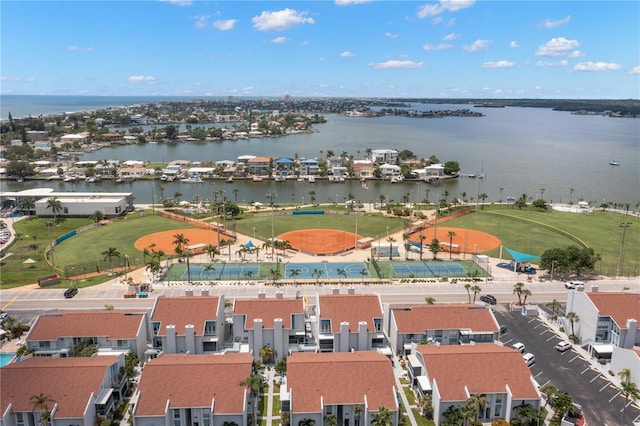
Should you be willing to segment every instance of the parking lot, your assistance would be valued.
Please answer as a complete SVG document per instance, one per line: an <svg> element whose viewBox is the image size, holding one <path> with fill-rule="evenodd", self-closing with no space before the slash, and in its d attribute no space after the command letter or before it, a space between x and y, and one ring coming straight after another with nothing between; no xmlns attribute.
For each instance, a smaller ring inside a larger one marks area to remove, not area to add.
<svg viewBox="0 0 640 426"><path fill-rule="evenodd" d="M525 352L534 353L536 362L531 367L532 374L540 387L551 381L559 390L567 392L574 402L581 405L589 425L615 426L621 424L624 397L618 388L608 380L608 366L603 367L587 358L586 352L575 347L563 352L554 349L555 345L565 339L537 317L526 317L517 312L500 311L495 313L498 322L507 327L507 334L501 338L507 347L517 342L525 344ZM640 407L628 403L624 417L626 425L631 425L633 420L640 415Z"/></svg>

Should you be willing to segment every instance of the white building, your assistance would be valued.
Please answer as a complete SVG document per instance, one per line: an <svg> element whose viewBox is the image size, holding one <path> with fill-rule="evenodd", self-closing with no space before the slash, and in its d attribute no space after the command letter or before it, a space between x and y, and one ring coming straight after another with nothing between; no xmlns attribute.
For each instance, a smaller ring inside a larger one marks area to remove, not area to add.
<svg viewBox="0 0 640 426"><path fill-rule="evenodd" d="M372 151L371 156L371 160L375 163L380 164L382 163L397 164L398 151L391 149L377 149Z"/></svg>

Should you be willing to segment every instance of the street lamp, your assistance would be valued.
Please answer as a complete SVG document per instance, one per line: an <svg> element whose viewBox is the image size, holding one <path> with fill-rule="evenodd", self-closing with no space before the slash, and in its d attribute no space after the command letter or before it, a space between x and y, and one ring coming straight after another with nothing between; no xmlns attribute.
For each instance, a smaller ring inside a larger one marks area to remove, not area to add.
<svg viewBox="0 0 640 426"><path fill-rule="evenodd" d="M619 256L619 260L617 270L617 275L621 275L623 269L624 247L624 243L625 239L626 229L631 226L632 223L628 222L621 222L618 226L623 228L621 247Z"/></svg>
<svg viewBox="0 0 640 426"><path fill-rule="evenodd" d="M48 229L49 247L49 252L51 256L51 270L54 275L55 273L54 250L54 246L52 245L51 236L51 226L53 226L53 222L46 222L45 225L46 225Z"/></svg>
<svg viewBox="0 0 640 426"><path fill-rule="evenodd" d="M554 279L554 269L555 265L557 262L556 260L552 260L551 277L551 281L555 280Z"/></svg>
<svg viewBox="0 0 640 426"><path fill-rule="evenodd" d="M128 284L128 278L127 274L128 266L128 255L125 254L125 264L124 266L125 284Z"/></svg>

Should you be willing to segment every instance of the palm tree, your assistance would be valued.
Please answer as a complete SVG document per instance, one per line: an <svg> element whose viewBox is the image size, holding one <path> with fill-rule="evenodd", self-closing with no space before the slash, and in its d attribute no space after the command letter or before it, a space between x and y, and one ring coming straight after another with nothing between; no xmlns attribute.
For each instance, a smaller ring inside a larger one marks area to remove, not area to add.
<svg viewBox="0 0 640 426"><path fill-rule="evenodd" d="M464 417L459 407L451 405L444 411L443 416L447 425L459 425L464 421Z"/></svg>
<svg viewBox="0 0 640 426"><path fill-rule="evenodd" d="M312 273L312 277L316 277L316 284L319 285L319 278L323 275L324 271L324 270L316 268Z"/></svg>
<svg viewBox="0 0 640 426"><path fill-rule="evenodd" d="M630 380L631 372L630 368L624 368L618 373L622 381L620 387L620 389L625 399L621 414L621 424L625 424L624 421L624 417L626 409L627 408L629 399L631 399L634 401L640 398L640 390L636 384Z"/></svg>
<svg viewBox="0 0 640 426"><path fill-rule="evenodd" d="M291 269L289 272L289 277L294 279L294 285L297 286L297 278L300 274L300 269Z"/></svg>
<svg viewBox="0 0 640 426"><path fill-rule="evenodd" d="M360 424L361 415L362 411L362 406L359 404L358 404L353 407L354 419L354 426L359 426Z"/></svg>
<svg viewBox="0 0 640 426"><path fill-rule="evenodd" d="M205 250L209 256L211 260L214 260L216 255L220 254L218 247L212 244L208 244L205 248Z"/></svg>
<svg viewBox="0 0 640 426"><path fill-rule="evenodd" d="M176 203L177 202L179 201L181 196L182 196L182 193L178 191L176 191L173 196L173 197Z"/></svg>
<svg viewBox="0 0 640 426"><path fill-rule="evenodd" d="M63 209L61 201L55 197L51 198L50 197L47 201L46 209L51 209L52 212L54 216L54 221L57 222L58 220L57 214Z"/></svg>
<svg viewBox="0 0 640 426"><path fill-rule="evenodd" d="M362 282L364 282L364 278L368 275L368 270L366 268L362 268L359 272L360 272L362 278Z"/></svg>
<svg viewBox="0 0 640 426"><path fill-rule="evenodd" d="M422 255L423 257L423 249L424 241L427 237L425 235L421 234L419 235L420 245L420 260L421 262L423 260Z"/></svg>
<svg viewBox="0 0 640 426"><path fill-rule="evenodd" d="M558 389L553 383L549 382L548 383L544 385L540 388L540 392L544 394L545 396L545 408L549 402L550 401L551 401L558 392Z"/></svg>
<svg viewBox="0 0 640 426"><path fill-rule="evenodd" d="M159 259L155 257L150 257L145 264L146 266L146 270L152 273L153 276L155 276L159 273L161 269L161 265Z"/></svg>
<svg viewBox="0 0 640 426"><path fill-rule="evenodd" d="M275 285L278 279L280 279L282 275L282 273L278 267L270 269L270 274L274 284Z"/></svg>
<svg viewBox="0 0 640 426"><path fill-rule="evenodd" d="M436 299L430 296L426 296L428 297L425 297L425 302L430 305L432 305L436 303Z"/></svg>
<svg viewBox="0 0 640 426"><path fill-rule="evenodd" d="M521 425L526 426L531 425L535 425L541 413L534 407L530 404L525 404L524 402L520 405L513 408L516 412L516 419L518 419Z"/></svg>
<svg viewBox="0 0 640 426"><path fill-rule="evenodd" d="M574 338L575 337L574 324L580 320L580 319L577 313L573 312L569 312L566 314L566 318L569 322L570 320L571 328L571 334Z"/></svg>
<svg viewBox="0 0 640 426"><path fill-rule="evenodd" d="M550 308L551 308L553 313L554 319L554 321L557 317L561 306L560 302L555 299L553 299L553 300L545 305Z"/></svg>
<svg viewBox="0 0 640 426"><path fill-rule="evenodd" d="M270 346L266 345L268 346L264 346L259 352L259 355L262 359L263 364L270 364L274 361L277 356L277 351Z"/></svg>
<svg viewBox="0 0 640 426"><path fill-rule="evenodd" d="M109 268L112 270L113 269L112 264L112 259L121 257L121 253L114 247L109 247L108 249L102 252L102 256L103 255L105 260L108 260L109 264Z"/></svg>
<svg viewBox="0 0 640 426"><path fill-rule="evenodd" d="M471 289L473 292L473 303L477 302L476 301L476 299L477 295L483 290L477 285L475 285L471 287Z"/></svg>
<svg viewBox="0 0 640 426"><path fill-rule="evenodd" d="M298 423L298 426L315 426L315 421L311 419L307 418L305 418Z"/></svg>
<svg viewBox="0 0 640 426"><path fill-rule="evenodd" d="M441 251L441 247L438 240L434 238L431 243L429 247L430 250L433 254L433 260L436 260L437 258L437 254Z"/></svg>
<svg viewBox="0 0 640 426"><path fill-rule="evenodd" d="M525 288L525 289L522 290L523 300L523 304L526 305L527 298L532 295L532 292L530 290Z"/></svg>
<svg viewBox="0 0 640 426"><path fill-rule="evenodd" d="M56 401L51 398L47 395L40 393L39 395L35 395L31 396L30 400L34 413L38 408L40 411L40 420L43 426L45 426L48 424L51 417L51 412L48 406L49 403L55 403Z"/></svg>
<svg viewBox="0 0 640 426"><path fill-rule="evenodd" d="M464 287L468 294L468 303L471 304L471 295L470 290L472 286L471 284L467 283L464 286Z"/></svg>
<svg viewBox="0 0 640 426"><path fill-rule="evenodd" d="M452 243L453 237L457 235L455 231L448 231L449 241L449 253L450 255L449 257L451 260L452 256Z"/></svg>
<svg viewBox="0 0 640 426"><path fill-rule="evenodd" d="M250 270L248 271L243 275L249 280L252 280L254 276L254 275L253 271Z"/></svg>
<svg viewBox="0 0 640 426"><path fill-rule="evenodd" d="M25 197L27 198L22 198L20 201L20 208L23 212L26 211L29 217L31 215L31 211L36 209L35 208L35 200L31 197Z"/></svg>
<svg viewBox="0 0 640 426"><path fill-rule="evenodd" d="M337 273L340 277L340 284L342 281L343 276L345 279L347 275L347 274L346 270L342 268L338 268L337 271Z"/></svg>
<svg viewBox="0 0 640 426"><path fill-rule="evenodd" d="M372 426L392 426L392 413L387 407L381 406L376 413L372 414L372 423L371 421Z"/></svg>
<svg viewBox="0 0 640 426"><path fill-rule="evenodd" d="M253 373L245 379L238 383L238 386L245 387L249 389L250 393L250 398L252 398L253 408L253 412L252 416L253 423L257 423L257 413L258 397L260 390L264 385L264 378L261 374Z"/></svg>
<svg viewBox="0 0 640 426"><path fill-rule="evenodd" d="M392 261L393 259L393 242L397 241L392 237L391 236L387 238L387 242L389 242L389 260Z"/></svg>
<svg viewBox="0 0 640 426"><path fill-rule="evenodd" d="M514 285L513 294L516 294L518 298L518 305L522 305L522 293L524 289L524 283L520 282L519 282Z"/></svg>
<svg viewBox="0 0 640 426"><path fill-rule="evenodd" d="M486 396L483 394L474 394L466 401L469 402L469 401L473 404L475 413L474 425L477 424L478 418L483 409L486 404Z"/></svg>
<svg viewBox="0 0 640 426"><path fill-rule="evenodd" d="M208 275L208 272L211 271L212 271L212 275L214 275L216 270L215 266L212 264L208 264L204 266L203 272L206 274L204 275Z"/></svg>

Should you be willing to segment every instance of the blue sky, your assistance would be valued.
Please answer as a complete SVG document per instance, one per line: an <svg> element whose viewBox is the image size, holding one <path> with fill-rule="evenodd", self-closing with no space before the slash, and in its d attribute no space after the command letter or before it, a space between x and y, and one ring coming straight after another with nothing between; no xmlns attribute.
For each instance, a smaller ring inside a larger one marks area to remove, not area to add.
<svg viewBox="0 0 640 426"><path fill-rule="evenodd" d="M1 4L0 94L211 96L314 96L341 97L530 98L640 98L640 1L490 1L478 0L404 1L329 0L317 1L205 1L201 0L131 1L55 1L3 0Z"/></svg>

